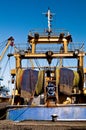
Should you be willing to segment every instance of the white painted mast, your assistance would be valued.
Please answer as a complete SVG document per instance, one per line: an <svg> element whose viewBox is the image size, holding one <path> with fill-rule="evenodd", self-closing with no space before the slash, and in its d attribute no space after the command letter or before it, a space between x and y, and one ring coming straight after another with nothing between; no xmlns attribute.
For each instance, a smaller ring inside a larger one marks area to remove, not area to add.
<svg viewBox="0 0 86 130"><path fill-rule="evenodd" d="M48 9L47 13L43 13L47 16L48 22L48 31L47 29L48 35L50 35L51 31L52 33L51 24L52 18L54 14L53 12L52 14L49 8Z"/></svg>

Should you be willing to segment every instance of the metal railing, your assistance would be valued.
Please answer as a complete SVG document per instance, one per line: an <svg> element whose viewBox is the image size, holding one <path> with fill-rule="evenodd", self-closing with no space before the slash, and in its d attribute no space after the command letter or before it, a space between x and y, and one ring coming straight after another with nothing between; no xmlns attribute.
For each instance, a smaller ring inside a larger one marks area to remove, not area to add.
<svg viewBox="0 0 86 130"><path fill-rule="evenodd" d="M38 33L40 37L41 36L47 36L49 34L47 33L48 29L46 28L44 29L32 29L29 33L29 35L34 36L35 33ZM69 35L69 32L67 30L63 29L57 29L53 28L51 31L50 35L53 36L58 36L62 33L64 33L64 37L65 36Z"/></svg>
<svg viewBox="0 0 86 130"><path fill-rule="evenodd" d="M51 44L37 44L36 47L36 53L44 53L48 51L53 51L55 53L60 53L61 51L61 47L64 45L60 43L59 44L55 43L57 44L49 43ZM79 50L80 52L84 52L84 43L72 43L72 42L68 44L68 52L72 52L76 50ZM28 52L29 48L30 50L31 48L30 44L26 43L22 43L24 44L16 44L15 51L16 52ZM63 52L64 54L64 51Z"/></svg>

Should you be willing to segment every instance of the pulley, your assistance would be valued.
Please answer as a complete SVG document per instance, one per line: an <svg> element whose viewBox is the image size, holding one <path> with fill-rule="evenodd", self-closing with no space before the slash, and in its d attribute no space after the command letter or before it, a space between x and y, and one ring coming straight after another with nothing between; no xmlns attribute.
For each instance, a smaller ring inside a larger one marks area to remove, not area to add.
<svg viewBox="0 0 86 130"><path fill-rule="evenodd" d="M47 51L46 53L46 57L49 64L50 65L51 64L53 52L51 51Z"/></svg>

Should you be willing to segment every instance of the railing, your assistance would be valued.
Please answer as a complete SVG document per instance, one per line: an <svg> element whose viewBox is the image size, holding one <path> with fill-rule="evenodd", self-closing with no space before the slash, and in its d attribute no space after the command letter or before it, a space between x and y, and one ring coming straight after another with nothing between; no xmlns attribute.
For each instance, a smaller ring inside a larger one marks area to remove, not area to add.
<svg viewBox="0 0 86 130"><path fill-rule="evenodd" d="M48 34L48 29L44 28L46 29L34 29L29 32L29 35L34 36L35 33L38 33L40 37L41 36L47 36ZM52 29L50 35L53 36L58 36L62 33L64 33L64 36L66 36L70 33L66 30L64 29Z"/></svg>
<svg viewBox="0 0 86 130"><path fill-rule="evenodd" d="M68 45L68 49L69 51L80 50L78 51L84 52L84 43L80 43L76 42L78 43L71 43Z"/></svg>
<svg viewBox="0 0 86 130"><path fill-rule="evenodd" d="M36 47L36 53L44 53L50 50L51 51L53 51L55 53L60 53L61 51L61 47L64 45L60 43L61 44L55 44L51 43L49 44L37 44ZM84 43L72 43L72 42L68 44L68 52L72 52L76 50L79 50L80 52L84 52ZM27 52L30 48L31 50L30 44L26 43L22 43L24 44L16 44L15 52L25 52L26 51Z"/></svg>

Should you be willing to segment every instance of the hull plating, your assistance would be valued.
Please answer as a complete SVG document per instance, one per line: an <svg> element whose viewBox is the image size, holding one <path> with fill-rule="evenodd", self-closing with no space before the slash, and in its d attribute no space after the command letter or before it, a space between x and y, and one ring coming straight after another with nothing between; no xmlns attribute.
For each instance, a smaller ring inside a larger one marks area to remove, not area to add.
<svg viewBox="0 0 86 130"><path fill-rule="evenodd" d="M57 115L57 120L86 120L86 105L82 104L84 105L69 105L65 106L51 107L42 107L44 106L40 107L42 106L34 107L29 107L29 106L21 108L13 108L8 110L7 115L7 119L14 120L12 121L17 121L32 120L52 120L52 115L55 114Z"/></svg>

